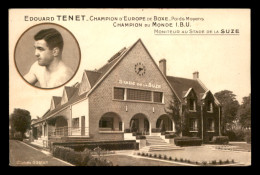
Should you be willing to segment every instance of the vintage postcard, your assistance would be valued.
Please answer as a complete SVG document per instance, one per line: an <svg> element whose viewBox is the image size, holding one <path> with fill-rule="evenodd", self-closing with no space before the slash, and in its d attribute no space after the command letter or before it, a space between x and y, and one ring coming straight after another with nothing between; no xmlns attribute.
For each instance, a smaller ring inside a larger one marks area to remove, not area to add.
<svg viewBox="0 0 260 175"><path fill-rule="evenodd" d="M251 40L251 9L112 9L28 9L9 9L9 148L9 166L251 166L251 84L250 80Z"/></svg>

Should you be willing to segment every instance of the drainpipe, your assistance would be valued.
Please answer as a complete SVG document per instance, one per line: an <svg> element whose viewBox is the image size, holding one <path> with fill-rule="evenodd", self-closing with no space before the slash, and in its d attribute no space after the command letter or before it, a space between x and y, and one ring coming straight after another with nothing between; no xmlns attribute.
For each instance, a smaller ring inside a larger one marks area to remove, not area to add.
<svg viewBox="0 0 260 175"><path fill-rule="evenodd" d="M220 111L221 113L220 105L219 107L219 136L221 136L221 123L220 122L221 122L220 118L221 116Z"/></svg>
<svg viewBox="0 0 260 175"><path fill-rule="evenodd" d="M201 122L202 128L201 126L202 132L202 142L203 140L203 131L204 133L203 128L203 102L201 105Z"/></svg>
<svg viewBox="0 0 260 175"><path fill-rule="evenodd" d="M181 120L181 131L180 135L182 138L182 120L183 116L182 109L183 111L182 107L182 103L180 106L180 113L179 113Z"/></svg>

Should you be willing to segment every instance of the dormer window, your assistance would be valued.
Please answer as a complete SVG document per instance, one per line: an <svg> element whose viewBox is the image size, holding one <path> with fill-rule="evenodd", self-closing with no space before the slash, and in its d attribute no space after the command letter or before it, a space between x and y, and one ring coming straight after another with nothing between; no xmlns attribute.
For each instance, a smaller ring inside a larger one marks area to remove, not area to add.
<svg viewBox="0 0 260 175"><path fill-rule="evenodd" d="M207 104L207 112L213 112L213 102L211 101L210 100Z"/></svg>
<svg viewBox="0 0 260 175"><path fill-rule="evenodd" d="M190 99L189 102L190 100L189 106L189 110L192 111L196 111L196 103L195 99Z"/></svg>

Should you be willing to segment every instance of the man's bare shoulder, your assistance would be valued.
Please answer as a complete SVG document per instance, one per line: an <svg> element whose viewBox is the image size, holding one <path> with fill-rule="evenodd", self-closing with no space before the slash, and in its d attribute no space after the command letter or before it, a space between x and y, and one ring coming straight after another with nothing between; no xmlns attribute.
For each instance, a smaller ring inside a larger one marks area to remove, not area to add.
<svg viewBox="0 0 260 175"><path fill-rule="evenodd" d="M59 74L58 76L60 80L61 81L65 82L72 78L72 77L74 73L71 68L64 64L63 63L62 68L61 66L58 74Z"/></svg>
<svg viewBox="0 0 260 175"><path fill-rule="evenodd" d="M38 61L36 61L36 63L35 61L31 67L31 71L34 73L37 73L41 71L41 72L46 68L44 66L40 66L38 63Z"/></svg>

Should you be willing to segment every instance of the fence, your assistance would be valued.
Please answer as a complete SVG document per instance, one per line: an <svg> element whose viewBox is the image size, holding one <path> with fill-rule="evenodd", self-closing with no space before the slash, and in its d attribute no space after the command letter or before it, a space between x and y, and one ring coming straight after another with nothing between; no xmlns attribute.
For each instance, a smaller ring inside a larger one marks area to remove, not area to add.
<svg viewBox="0 0 260 175"><path fill-rule="evenodd" d="M57 127L59 128L55 128L54 131L49 131L48 134L50 136L85 136L88 131L88 127Z"/></svg>

